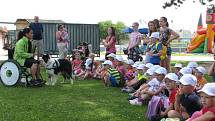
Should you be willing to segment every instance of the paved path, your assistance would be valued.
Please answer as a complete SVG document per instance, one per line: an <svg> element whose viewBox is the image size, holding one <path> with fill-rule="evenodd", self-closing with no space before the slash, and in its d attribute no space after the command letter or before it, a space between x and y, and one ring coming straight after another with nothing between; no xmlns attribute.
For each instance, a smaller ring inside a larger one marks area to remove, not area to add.
<svg viewBox="0 0 215 121"><path fill-rule="evenodd" d="M198 55L194 56L196 55L187 56L181 55L182 56L178 55L180 56L172 56L171 60L176 61L214 61L213 55ZM7 58L7 51L3 51L1 48L0 53L0 61L7 60L8 56ZM126 55L122 55L122 56L125 61L127 58L127 56ZM103 56L104 58L104 55L100 55ZM145 56L142 57L145 58ZM99 57L95 58L98 59L98 58Z"/></svg>

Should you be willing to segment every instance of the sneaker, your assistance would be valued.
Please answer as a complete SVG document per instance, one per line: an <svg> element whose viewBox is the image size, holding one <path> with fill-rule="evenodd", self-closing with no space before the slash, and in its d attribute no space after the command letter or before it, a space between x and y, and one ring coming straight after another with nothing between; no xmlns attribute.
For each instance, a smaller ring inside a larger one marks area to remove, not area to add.
<svg viewBox="0 0 215 121"><path fill-rule="evenodd" d="M131 105L135 105L142 106L142 102L138 101L138 98L137 98L133 100L131 100L129 101Z"/></svg>
<svg viewBox="0 0 215 121"><path fill-rule="evenodd" d="M135 90L132 88L128 88L124 91L128 93L133 93Z"/></svg>
<svg viewBox="0 0 215 121"><path fill-rule="evenodd" d="M136 98L139 98L135 96L131 96L126 99L131 100L132 100Z"/></svg>
<svg viewBox="0 0 215 121"><path fill-rule="evenodd" d="M29 82L30 85L35 86L39 85L38 81L33 79L32 78Z"/></svg>

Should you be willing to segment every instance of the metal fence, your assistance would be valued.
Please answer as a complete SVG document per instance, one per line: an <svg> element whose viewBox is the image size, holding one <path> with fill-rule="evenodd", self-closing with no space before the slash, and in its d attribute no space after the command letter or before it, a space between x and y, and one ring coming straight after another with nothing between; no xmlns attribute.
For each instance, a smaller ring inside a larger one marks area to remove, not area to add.
<svg viewBox="0 0 215 121"><path fill-rule="evenodd" d="M96 24L78 24L60 23L64 25L68 32L70 40L69 46L68 48L69 52L70 52L77 47L78 44L82 42L86 42L92 47L90 47L92 52L98 55L100 54L100 43L99 26ZM42 22L44 31L43 34L43 45L44 51L49 53L52 54L58 54L57 43L56 38L57 26L60 24L54 23L43 23ZM16 36L18 32L19 31L12 30L8 32L8 40L12 42L13 44L16 39Z"/></svg>
<svg viewBox="0 0 215 121"><path fill-rule="evenodd" d="M86 42L92 46L92 50L91 51L97 54L99 54L100 49L99 46L100 42L99 27L97 24L69 24L61 23L64 25L68 32L70 40L69 47L68 46L69 51L75 49L80 42ZM56 40L56 36L57 26L60 24L48 23L43 23L44 33L43 46L44 44L44 51L55 54L58 52L57 47Z"/></svg>

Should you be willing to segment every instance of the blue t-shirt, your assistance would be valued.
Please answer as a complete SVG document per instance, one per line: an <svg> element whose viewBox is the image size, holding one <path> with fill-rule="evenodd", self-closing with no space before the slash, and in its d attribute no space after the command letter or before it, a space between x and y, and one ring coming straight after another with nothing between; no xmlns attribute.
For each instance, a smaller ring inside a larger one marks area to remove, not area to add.
<svg viewBox="0 0 215 121"><path fill-rule="evenodd" d="M156 55L152 55L154 56L150 56L150 61L149 62L153 64L158 65L160 64L160 56ZM159 51L162 50L162 43L161 45L160 41L156 47L156 43L155 46L154 44L150 51L153 51L153 54L158 54Z"/></svg>

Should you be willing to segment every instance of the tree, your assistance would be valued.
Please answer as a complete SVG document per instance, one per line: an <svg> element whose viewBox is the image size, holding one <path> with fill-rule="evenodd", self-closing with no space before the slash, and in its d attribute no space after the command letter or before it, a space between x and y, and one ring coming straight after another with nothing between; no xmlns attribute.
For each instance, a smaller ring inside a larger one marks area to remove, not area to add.
<svg viewBox="0 0 215 121"><path fill-rule="evenodd" d="M115 24L113 24L111 20L106 20L108 21L104 21L97 23L99 24L100 32L100 37L101 39L105 39L107 36L107 29L112 26L113 27L115 28L116 36L118 43L119 45L120 40L123 40L128 38L128 36L124 33L121 31L127 26L122 22L120 22L120 21Z"/></svg>
<svg viewBox="0 0 215 121"><path fill-rule="evenodd" d="M179 7L187 0L170 0L170 2L165 2L163 6L162 6L165 10L165 8L173 6ZM206 3L210 3L211 1L215 1L213 0L198 0L198 3L199 1L202 5L206 5ZM197 0L193 0L193 3L197 2L195 1Z"/></svg>

